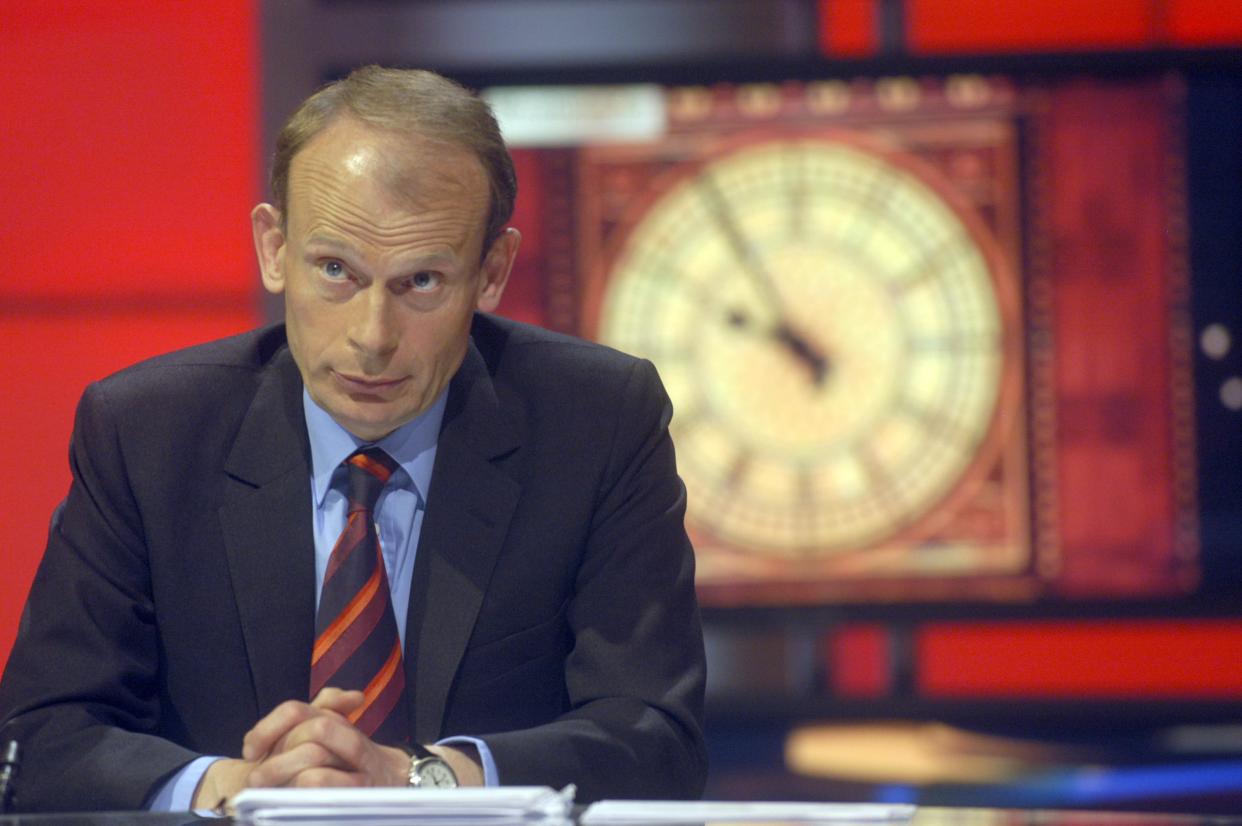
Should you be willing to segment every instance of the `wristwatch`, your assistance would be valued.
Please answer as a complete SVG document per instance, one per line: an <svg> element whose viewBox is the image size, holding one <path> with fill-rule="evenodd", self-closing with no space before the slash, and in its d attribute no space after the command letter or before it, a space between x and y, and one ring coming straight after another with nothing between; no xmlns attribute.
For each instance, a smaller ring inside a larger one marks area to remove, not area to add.
<svg viewBox="0 0 1242 826"><path fill-rule="evenodd" d="M411 758L408 773L408 786L420 788L456 788L458 784L457 777L448 763L421 745L414 744L405 749Z"/></svg>

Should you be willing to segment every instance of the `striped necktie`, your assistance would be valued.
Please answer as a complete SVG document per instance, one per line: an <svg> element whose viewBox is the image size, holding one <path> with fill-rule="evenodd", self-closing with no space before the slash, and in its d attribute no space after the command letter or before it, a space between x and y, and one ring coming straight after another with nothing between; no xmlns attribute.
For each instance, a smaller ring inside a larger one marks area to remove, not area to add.
<svg viewBox="0 0 1242 826"><path fill-rule="evenodd" d="M365 703L349 717L351 723L379 743L393 745L409 741L401 645L392 608L389 587L374 520L374 509L381 492L398 465L383 451L375 447L358 450L344 461L348 476L348 515L346 525L330 554L316 620L316 637L312 656L311 697L325 686L364 690Z"/></svg>

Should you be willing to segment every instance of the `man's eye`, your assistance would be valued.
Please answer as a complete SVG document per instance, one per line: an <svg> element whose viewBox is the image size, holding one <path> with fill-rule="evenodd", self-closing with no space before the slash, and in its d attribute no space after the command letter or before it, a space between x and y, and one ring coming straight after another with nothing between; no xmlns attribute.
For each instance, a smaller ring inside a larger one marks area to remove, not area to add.
<svg viewBox="0 0 1242 826"><path fill-rule="evenodd" d="M323 263L321 266L323 272L328 278L335 279L345 278L346 270L342 262L331 260Z"/></svg>
<svg viewBox="0 0 1242 826"><path fill-rule="evenodd" d="M425 291L433 289L440 284L441 277L438 273L427 271L415 273L410 280L411 287L418 291Z"/></svg>

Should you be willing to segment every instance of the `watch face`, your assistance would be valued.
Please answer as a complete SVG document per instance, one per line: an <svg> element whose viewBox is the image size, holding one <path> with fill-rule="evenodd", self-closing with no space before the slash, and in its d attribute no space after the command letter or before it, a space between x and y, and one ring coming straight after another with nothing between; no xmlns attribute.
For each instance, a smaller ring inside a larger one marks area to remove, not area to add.
<svg viewBox="0 0 1242 826"><path fill-rule="evenodd" d="M839 139L771 139L717 158L668 188L632 227L615 260L601 308L598 338L656 363L674 404L672 431L688 496L688 523L733 547L772 557L805 558L869 546L910 526L946 497L977 460L1002 396L1007 327L991 261L978 232L924 176L894 158Z"/></svg>
<svg viewBox="0 0 1242 826"><path fill-rule="evenodd" d="M426 758L415 764L414 772L418 781L415 785L426 788L453 788L458 786L456 776L448 765L438 758Z"/></svg>

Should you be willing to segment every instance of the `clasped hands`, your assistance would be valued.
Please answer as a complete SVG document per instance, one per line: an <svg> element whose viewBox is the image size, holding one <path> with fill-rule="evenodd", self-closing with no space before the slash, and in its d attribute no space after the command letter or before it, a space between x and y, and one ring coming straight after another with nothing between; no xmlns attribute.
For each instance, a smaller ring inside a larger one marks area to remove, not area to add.
<svg viewBox="0 0 1242 826"><path fill-rule="evenodd" d="M406 786L410 757L401 749L377 744L347 721L348 715L365 701L362 692L328 687L320 691L310 703L290 700L281 704L257 723L244 737L242 759L221 759L209 766L196 790L193 803L195 809L214 809L243 789L251 787L317 787ZM469 747L429 746L453 768L461 785L483 785L482 771L475 750Z"/></svg>

